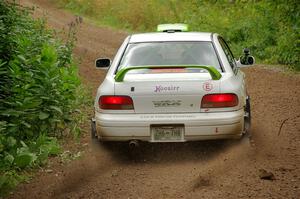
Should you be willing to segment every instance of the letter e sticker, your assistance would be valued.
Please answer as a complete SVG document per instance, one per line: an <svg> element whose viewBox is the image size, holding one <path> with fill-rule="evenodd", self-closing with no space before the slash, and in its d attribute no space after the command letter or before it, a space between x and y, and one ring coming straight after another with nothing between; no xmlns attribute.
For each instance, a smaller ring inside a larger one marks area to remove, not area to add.
<svg viewBox="0 0 300 199"><path fill-rule="evenodd" d="M203 90L207 91L211 91L213 88L213 84L209 82L205 82L203 85Z"/></svg>

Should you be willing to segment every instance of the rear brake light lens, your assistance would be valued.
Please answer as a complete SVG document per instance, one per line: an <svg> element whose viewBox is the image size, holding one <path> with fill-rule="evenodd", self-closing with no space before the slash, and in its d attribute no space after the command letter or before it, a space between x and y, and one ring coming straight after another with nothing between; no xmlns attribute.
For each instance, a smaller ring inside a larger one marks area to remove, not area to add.
<svg viewBox="0 0 300 199"><path fill-rule="evenodd" d="M131 97L127 96L101 96L99 99L99 106L101 109L110 110L132 110L134 109L133 105L133 101Z"/></svg>
<svg viewBox="0 0 300 199"><path fill-rule="evenodd" d="M233 94L207 94L209 95L205 95L202 99L201 106L201 108L218 108L233 107L238 105L238 99L237 95Z"/></svg>

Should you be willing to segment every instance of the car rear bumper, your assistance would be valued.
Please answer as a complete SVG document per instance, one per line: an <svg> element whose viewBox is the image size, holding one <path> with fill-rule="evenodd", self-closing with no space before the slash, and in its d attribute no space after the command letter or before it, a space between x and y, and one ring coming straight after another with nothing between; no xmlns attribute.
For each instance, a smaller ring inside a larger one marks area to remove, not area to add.
<svg viewBox="0 0 300 199"><path fill-rule="evenodd" d="M181 141L191 141L202 140L217 139L238 138L242 135L244 127L244 110L237 110L239 111L211 113L192 113L180 114L182 113L174 114L109 114L96 112L95 117L96 132L99 139L106 141L120 141L137 140L153 142L154 141L151 135L151 125L166 125L170 126L175 125L182 125L184 129L184 137Z"/></svg>

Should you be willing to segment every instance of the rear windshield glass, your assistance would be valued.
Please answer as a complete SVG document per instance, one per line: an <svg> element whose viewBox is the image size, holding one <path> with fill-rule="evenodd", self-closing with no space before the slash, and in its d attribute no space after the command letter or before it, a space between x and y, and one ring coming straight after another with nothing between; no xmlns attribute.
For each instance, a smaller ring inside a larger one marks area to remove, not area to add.
<svg viewBox="0 0 300 199"><path fill-rule="evenodd" d="M199 65L212 66L221 71L221 68L215 51L211 42L156 42L152 43L139 43L129 44L124 54L119 66L119 70L125 67L136 66L161 66L165 65L169 66L176 65ZM138 70L134 73L150 73L179 72L207 72L206 70L198 69L173 69L153 69L151 70Z"/></svg>

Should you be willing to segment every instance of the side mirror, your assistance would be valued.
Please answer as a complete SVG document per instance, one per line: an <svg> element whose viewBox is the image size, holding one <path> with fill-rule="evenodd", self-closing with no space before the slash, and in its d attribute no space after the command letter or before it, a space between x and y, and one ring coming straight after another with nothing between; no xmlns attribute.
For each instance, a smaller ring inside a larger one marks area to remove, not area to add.
<svg viewBox="0 0 300 199"><path fill-rule="evenodd" d="M107 69L110 65L111 64L111 60L106 58L100 58L95 61L96 68L103 69Z"/></svg>
<svg viewBox="0 0 300 199"><path fill-rule="evenodd" d="M251 55L250 54L250 49L246 48L242 51L244 52L244 56L243 54L239 59L240 63L243 65L251 65L255 64L255 58Z"/></svg>

